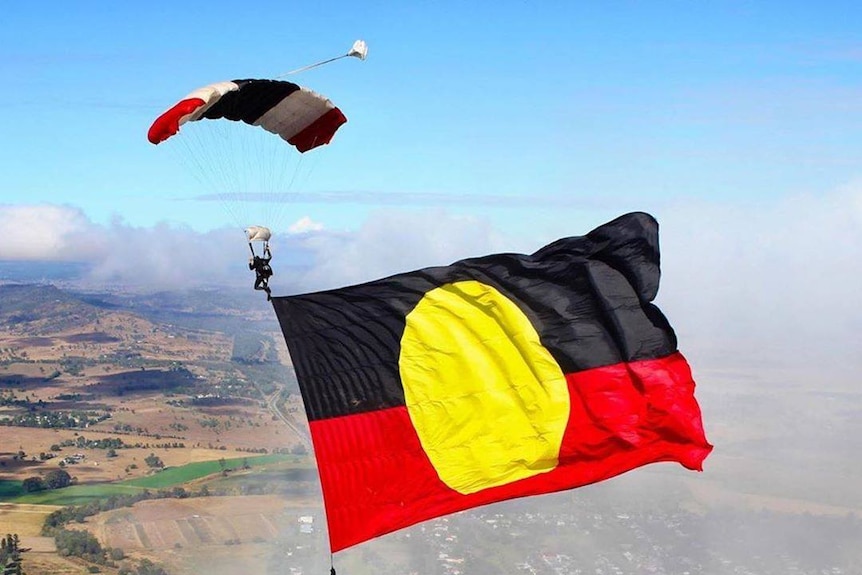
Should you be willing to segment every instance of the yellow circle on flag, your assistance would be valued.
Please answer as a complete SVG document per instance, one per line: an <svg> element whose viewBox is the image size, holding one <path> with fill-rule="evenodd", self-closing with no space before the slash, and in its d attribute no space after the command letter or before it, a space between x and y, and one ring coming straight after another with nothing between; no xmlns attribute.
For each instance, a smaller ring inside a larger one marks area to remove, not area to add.
<svg viewBox="0 0 862 575"><path fill-rule="evenodd" d="M533 325L517 305L493 287L471 280L452 283L429 291L408 315L401 343L399 367L408 412L422 446L442 481L456 492L467 494L551 471L557 466L560 447L570 412L570 399L565 377L556 361L542 344Z"/></svg>

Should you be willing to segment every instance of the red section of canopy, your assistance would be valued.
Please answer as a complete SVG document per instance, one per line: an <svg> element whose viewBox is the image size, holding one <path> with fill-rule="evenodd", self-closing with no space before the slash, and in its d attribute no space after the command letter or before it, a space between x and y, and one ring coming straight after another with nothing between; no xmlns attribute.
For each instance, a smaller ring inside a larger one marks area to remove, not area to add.
<svg viewBox="0 0 862 575"><path fill-rule="evenodd" d="M332 108L325 113L304 129L287 140L292 145L296 147L299 152L305 152L319 146L328 144L340 126L347 122L347 119L341 111L337 108Z"/></svg>
<svg viewBox="0 0 862 575"><path fill-rule="evenodd" d="M157 144L167 139L176 134L179 130L179 122L181 118L193 112L205 104L204 100L197 98L183 100L179 102L156 119L148 131L148 139L152 144Z"/></svg>
<svg viewBox="0 0 862 575"><path fill-rule="evenodd" d="M571 410L560 453L559 467L550 472L467 495L459 494L442 483L423 450L405 406L310 422L310 426L323 489L332 552L428 519L497 501L563 490L604 480L648 463L672 460L697 471L712 448L705 438L689 365L680 353L659 359L617 364L566 375L571 398Z"/></svg>

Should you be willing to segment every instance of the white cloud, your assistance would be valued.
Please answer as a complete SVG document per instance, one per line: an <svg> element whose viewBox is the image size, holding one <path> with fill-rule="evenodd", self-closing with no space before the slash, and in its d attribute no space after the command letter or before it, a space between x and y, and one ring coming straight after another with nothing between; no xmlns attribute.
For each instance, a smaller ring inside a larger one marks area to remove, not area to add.
<svg viewBox="0 0 862 575"><path fill-rule="evenodd" d="M308 216L304 216L289 226L288 231L293 234L299 234L309 232L315 232L323 230L324 228L323 224L315 222Z"/></svg>
<svg viewBox="0 0 862 575"><path fill-rule="evenodd" d="M658 302L678 332L683 350L689 346L712 361L733 358L742 361L779 361L809 362L813 368L826 361L862 368L858 351L862 346L862 187L858 183L824 195L799 195L772 202L743 205L720 205L697 203L673 206L660 215L663 277Z"/></svg>
<svg viewBox="0 0 862 575"><path fill-rule="evenodd" d="M116 221L108 228L95 228L111 240L96 260L91 261L92 269L88 279L101 285L126 285L150 289L183 289L189 287L214 286L234 286L251 280L250 273L245 266L249 253L242 234L232 230L218 230L203 234L185 228L162 224L149 228L133 228Z"/></svg>
<svg viewBox="0 0 862 575"><path fill-rule="evenodd" d="M829 194L795 196L773 201L736 205L692 201L669 206L653 213L660 221L663 277L657 304L665 312L680 337L680 348L700 365L765 361L844 365L862 369L858 351L862 343L862 184L852 184ZM163 289L197 286L251 285L253 278L247 267L248 249L240 231L218 230L203 234L185 228L164 224L150 228L133 228L118 220L106 226L91 223L80 210L66 206L0 206L3 240L0 244L0 259L82 261L92 265L89 280L101 285L123 285ZM513 239L494 229L487 221L439 210L391 210L375 211L356 232L331 232L305 217L296 224L307 231L273 238L275 275L271 284L278 295L345 286L427 266L445 265L458 259L514 249Z"/></svg>
<svg viewBox="0 0 862 575"><path fill-rule="evenodd" d="M88 219L81 210L69 206L33 205L29 206L0 206L0 226L4 237L0 245L0 259L43 262L58 261L75 261L89 264L90 272L86 280L100 285L122 285L153 289L167 289L206 285L234 285L241 279L249 279L242 272L248 253L244 241L234 241L243 235L224 230L201 234L185 228L161 224L151 228L135 228L117 220L106 226L96 224Z"/></svg>
<svg viewBox="0 0 862 575"><path fill-rule="evenodd" d="M0 243L0 259L13 260L41 260L64 261L77 259L81 256L90 256L95 246L91 243L78 244L73 240L92 226L81 210L68 206L41 204L43 205L0 205L0 229L3 237Z"/></svg>
<svg viewBox="0 0 862 575"><path fill-rule="evenodd" d="M313 256L313 267L296 278L296 288L304 290L315 290L359 283L405 271L435 265L445 265L455 260L500 251L506 246L501 234L495 231L487 221L450 214L443 210L382 210L373 213L356 233L323 233L309 236L301 245Z"/></svg>
<svg viewBox="0 0 862 575"><path fill-rule="evenodd" d="M131 227L119 219L106 226L91 222L79 209L61 206L30 206L0 207L0 223L18 240L3 243L0 259L51 261L81 261L90 265L88 281L104 286L122 285L150 289L180 289L185 287L239 285L253 282L253 277L247 267L248 247L242 234L228 228L202 234L181 226L162 224L148 228ZM449 214L442 210L424 211L404 211L384 210L372 215L357 232L332 233L307 217L300 219L291 231L302 229L303 233L277 236L272 239L275 274L271 284L276 294L336 287L430 265L444 265L454 260L500 250L504 244L488 223L476 219Z"/></svg>

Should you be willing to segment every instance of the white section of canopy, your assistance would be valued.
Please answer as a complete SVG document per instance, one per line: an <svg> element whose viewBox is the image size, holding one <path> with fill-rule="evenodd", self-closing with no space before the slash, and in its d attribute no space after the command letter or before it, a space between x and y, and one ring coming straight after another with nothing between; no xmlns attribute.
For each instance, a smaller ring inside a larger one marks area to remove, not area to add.
<svg viewBox="0 0 862 575"><path fill-rule="evenodd" d="M302 88L291 94L261 116L255 124L270 132L278 135L287 140L302 131L327 112L335 107L330 100L306 88Z"/></svg>
<svg viewBox="0 0 862 575"><path fill-rule="evenodd" d="M204 101L204 105L196 109L193 113L183 117L179 121L180 126L188 121L192 121L199 120L208 109L217 101L228 92L239 90L239 85L231 81L224 81L205 86L197 89L186 96L183 100L193 99L198 98Z"/></svg>

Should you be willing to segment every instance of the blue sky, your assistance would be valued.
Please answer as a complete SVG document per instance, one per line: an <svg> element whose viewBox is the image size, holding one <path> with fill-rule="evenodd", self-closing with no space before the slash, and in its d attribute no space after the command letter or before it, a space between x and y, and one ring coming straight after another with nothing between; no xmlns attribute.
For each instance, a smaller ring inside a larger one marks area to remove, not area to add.
<svg viewBox="0 0 862 575"><path fill-rule="evenodd" d="M291 78L331 97L351 119L329 147L315 152L313 173L294 191L313 198L314 192L363 193L367 199L358 203L300 204L288 211L338 229L357 229L372 210L368 194L402 194L404 207L415 203L414 193L468 196L475 205L454 207L456 212L490 218L495 226L527 234L538 224L558 230L631 209L655 210L673 200L696 198L719 202L769 200L790 193L827 191L858 177L862 160L859 23L862 9L852 3L726 3L640 2L634 3L496 2L493 9L474 3L326 3L258 2L253 9L213 1L174 3L55 3L7 5L0 27L0 69L10 85L3 95L2 148L4 179L0 200L3 204L72 204L98 225L117 217L136 227L170 221L203 231L230 223L220 206L186 199L207 192L163 150L146 142L146 127L162 111L197 86L237 77L268 77L344 52L357 37L371 45L368 62L345 60ZM526 197L519 209L493 209L495 195Z"/></svg>
<svg viewBox="0 0 862 575"><path fill-rule="evenodd" d="M529 2L341 3L256 2L251 8L211 0L207 2L9 4L0 20L0 69L8 87L2 92L0 218L0 259L90 261L95 281L173 287L190 283L247 282L246 247L222 204L193 199L209 192L165 147L148 144L145 133L155 117L193 89L219 80L272 76L345 52L358 37L369 42L369 60L345 59L291 78L330 97L350 118L330 145L305 155L285 210L275 243L276 294L336 286L495 251L532 251L560 236L582 234L626 211L652 212L662 224L664 285L660 297L669 310L680 309L679 328L726 342L782 336L804 316L821 335L837 324L846 334L837 347L857 345L862 318L846 309L862 309L857 287L862 283L862 41L858 32L862 9L856 2L614 2ZM206 266L176 266L178 249ZM827 304L840 296L849 303L839 318ZM301 263L304 272L278 272Z"/></svg>

